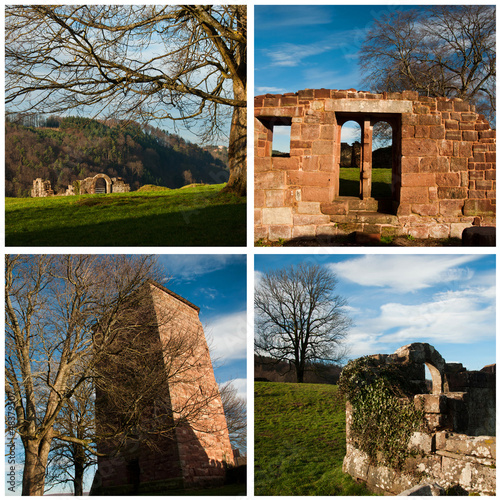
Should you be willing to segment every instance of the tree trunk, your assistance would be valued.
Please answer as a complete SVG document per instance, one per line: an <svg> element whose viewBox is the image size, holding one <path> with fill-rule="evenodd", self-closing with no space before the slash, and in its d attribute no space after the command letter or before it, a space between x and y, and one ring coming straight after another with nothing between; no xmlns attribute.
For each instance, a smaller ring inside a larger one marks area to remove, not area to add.
<svg viewBox="0 0 500 500"><path fill-rule="evenodd" d="M239 196L246 196L247 176L247 108L235 107L233 111L230 134L228 152L229 169L230 173L229 179L224 191L233 193ZM235 87L234 92L235 99L246 99L246 90L242 88L238 90Z"/></svg>
<svg viewBox="0 0 500 500"><path fill-rule="evenodd" d="M50 449L51 437L45 436L41 439L37 440L25 438L23 441L25 453L25 462L23 475L22 496L43 496L45 485L45 477L49 451Z"/></svg>
<svg viewBox="0 0 500 500"><path fill-rule="evenodd" d="M74 455L74 464L75 468L74 473L74 478L73 482L74 486L74 496L83 496L83 481L85 466L85 451L81 445L75 444Z"/></svg>

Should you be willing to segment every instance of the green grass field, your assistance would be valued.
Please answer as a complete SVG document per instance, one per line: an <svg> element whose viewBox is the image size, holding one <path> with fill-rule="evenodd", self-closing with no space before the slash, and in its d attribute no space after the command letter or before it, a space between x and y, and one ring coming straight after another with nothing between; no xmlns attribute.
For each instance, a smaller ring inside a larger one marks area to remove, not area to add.
<svg viewBox="0 0 500 500"><path fill-rule="evenodd" d="M41 198L6 198L5 207L6 246L244 246L246 242L246 198L240 198L221 192L224 184L189 187L175 190L157 189L120 194L93 195Z"/></svg>
<svg viewBox="0 0 500 500"><path fill-rule="evenodd" d="M365 487L358 484L349 476L342 472L342 464L345 453L345 402L337 396L337 386L322 384L293 384L262 382L255 382L255 495L337 495L371 495Z"/></svg>
<svg viewBox="0 0 500 500"><path fill-rule="evenodd" d="M391 192L392 168L374 168L372 171L372 197L376 199L387 198L391 198ZM340 196L359 196L359 190L360 172L359 168L347 168L342 167L339 174L340 182Z"/></svg>

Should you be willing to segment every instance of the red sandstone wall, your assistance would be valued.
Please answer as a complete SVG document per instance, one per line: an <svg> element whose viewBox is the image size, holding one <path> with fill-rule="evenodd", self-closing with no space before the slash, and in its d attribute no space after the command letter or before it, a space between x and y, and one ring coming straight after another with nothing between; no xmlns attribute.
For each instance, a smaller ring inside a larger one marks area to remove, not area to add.
<svg viewBox="0 0 500 500"><path fill-rule="evenodd" d="M131 345L131 353L137 353L150 369L159 376L151 379L161 387L161 397L149 394L155 402L150 405L150 398L141 412L145 428L138 431L145 432L156 418L170 419L175 426L170 434L158 436L154 443L149 440L142 440L140 435L126 442L116 457L99 457L98 479L92 489L98 493L134 494L140 491L163 491L184 486L210 486L220 484L225 476L225 464L234 465L234 460L221 399L215 379L205 336L198 315L198 308L158 284L149 283L124 308L123 318L115 327L120 336L113 348L122 353ZM106 367L100 371L104 380L129 389L127 374L131 368L120 357L112 355L105 359ZM100 432L120 420L122 406L115 407L105 394L98 394L96 405L96 422ZM99 451L106 453L115 451L117 443L112 440L99 444ZM154 345L158 337L162 342L163 353ZM159 418L152 406L157 406L160 413ZM140 392L143 387L139 378Z"/></svg>
<svg viewBox="0 0 500 500"><path fill-rule="evenodd" d="M208 347L198 315L198 309L187 303L180 300L154 285L150 285L156 312L159 318L159 326L160 336L165 345L165 361L167 368L173 375L169 383L170 395L174 420L180 423L176 429L176 437L180 461L182 466L183 477L186 484L203 484L212 482L218 478L223 480L225 464L234 464L234 460L221 399L211 363ZM192 339L192 349L173 360L168 359L169 343L179 335L184 339Z"/></svg>
<svg viewBox="0 0 500 500"><path fill-rule="evenodd" d="M396 127L398 158L397 171L393 171L393 198L395 219L375 222L379 232L385 227L397 228L401 234L421 235L415 228L426 226L434 228L434 236L455 236L472 223L476 215L488 224L494 221L496 202L496 144L495 133L483 116L476 113L473 107L459 99L421 97L415 92L373 94L351 90L308 89L292 94L259 96L255 98L255 238L284 238L340 234L339 224L351 223L348 204L337 201L339 191L340 125L351 115L374 121L378 117ZM271 157L273 124L291 123L290 158ZM372 149L365 154L369 163ZM428 229L422 236L431 236Z"/></svg>

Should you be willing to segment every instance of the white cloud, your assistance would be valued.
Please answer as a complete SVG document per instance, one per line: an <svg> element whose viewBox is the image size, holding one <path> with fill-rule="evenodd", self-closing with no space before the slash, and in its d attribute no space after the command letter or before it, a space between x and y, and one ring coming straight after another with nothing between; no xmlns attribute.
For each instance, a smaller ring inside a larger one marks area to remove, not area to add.
<svg viewBox="0 0 500 500"><path fill-rule="evenodd" d="M272 65L277 66L294 67L300 65L303 59L306 59L321 54L330 50L335 47L323 42L308 45L304 45L289 43L285 43L278 45L271 49L262 50L264 54L271 59Z"/></svg>
<svg viewBox="0 0 500 500"><path fill-rule="evenodd" d="M387 332L379 337L378 341L383 343L396 342L402 345L411 342L425 340L438 343L472 343L495 338L495 297L490 288L476 289L455 292L451 291L438 294L430 301L414 305L405 305L393 302L382 305L380 316L371 321L379 332Z"/></svg>
<svg viewBox="0 0 500 500"><path fill-rule="evenodd" d="M284 88L274 87L256 87L255 90L260 93L267 94L267 93L272 94L281 94L286 91L285 90Z"/></svg>
<svg viewBox="0 0 500 500"><path fill-rule="evenodd" d="M189 281L194 279L198 276L210 273L224 268L232 261L242 257L237 255L222 254L218 255L203 255L166 255L161 257L160 261L165 267L167 272L174 278L180 278Z"/></svg>
<svg viewBox="0 0 500 500"><path fill-rule="evenodd" d="M237 391L237 395L246 401L247 399L247 379L245 378L236 378L238 379L233 379L223 383L222 386L229 384L233 385Z"/></svg>
<svg viewBox="0 0 500 500"><path fill-rule="evenodd" d="M456 256L452 255L435 256L427 255L400 256L392 255L367 255L337 263L328 264L329 268L344 280L353 282L362 286L385 287L401 293L406 293L457 280L467 280L472 278L473 272L468 269L458 267L482 257L473 255Z"/></svg>
<svg viewBox="0 0 500 500"><path fill-rule="evenodd" d="M230 360L245 359L247 354L247 319L246 310L212 318L207 324L205 328L205 332L210 339L211 351L212 358L225 362Z"/></svg>

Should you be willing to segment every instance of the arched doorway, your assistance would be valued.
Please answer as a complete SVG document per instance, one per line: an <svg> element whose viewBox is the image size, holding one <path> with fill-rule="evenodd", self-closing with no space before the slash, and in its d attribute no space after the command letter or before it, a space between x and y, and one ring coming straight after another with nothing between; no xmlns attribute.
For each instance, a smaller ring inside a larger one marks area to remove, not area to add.
<svg viewBox="0 0 500 500"><path fill-rule="evenodd" d="M393 139L393 130L391 125L386 121L378 121L373 124L372 151L372 197L378 200L390 200L392 196L393 153L393 149L392 145Z"/></svg>
<svg viewBox="0 0 500 500"><path fill-rule="evenodd" d="M360 196L360 180L361 158L361 125L354 120L350 120L341 125L340 163L339 168L339 196Z"/></svg>
<svg viewBox="0 0 500 500"><path fill-rule="evenodd" d="M93 178L92 187L92 192L95 194L102 194L111 193L111 179L105 174L98 174Z"/></svg>

